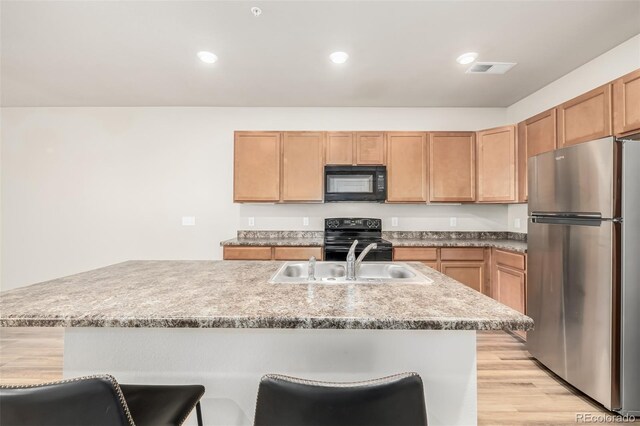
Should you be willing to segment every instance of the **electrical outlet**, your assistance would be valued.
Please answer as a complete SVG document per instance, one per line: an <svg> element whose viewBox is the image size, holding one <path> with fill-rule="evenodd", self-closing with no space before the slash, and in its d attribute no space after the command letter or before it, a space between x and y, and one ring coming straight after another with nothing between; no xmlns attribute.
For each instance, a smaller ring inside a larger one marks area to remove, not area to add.
<svg viewBox="0 0 640 426"><path fill-rule="evenodd" d="M248 226L251 227L255 226L255 217L248 217Z"/></svg>
<svg viewBox="0 0 640 426"><path fill-rule="evenodd" d="M391 226L393 227L397 227L398 225L398 217L392 217L391 220Z"/></svg>
<svg viewBox="0 0 640 426"><path fill-rule="evenodd" d="M309 226L309 217L303 217L303 226Z"/></svg>
<svg viewBox="0 0 640 426"><path fill-rule="evenodd" d="M514 221L514 228L519 229L521 228L521 219L519 218L515 218Z"/></svg>
<svg viewBox="0 0 640 426"><path fill-rule="evenodd" d="M451 217L450 220L450 227L456 227L457 225L457 218L455 217Z"/></svg>
<svg viewBox="0 0 640 426"><path fill-rule="evenodd" d="M182 225L185 226L195 226L195 217L191 216L185 216L183 217L182 218Z"/></svg>

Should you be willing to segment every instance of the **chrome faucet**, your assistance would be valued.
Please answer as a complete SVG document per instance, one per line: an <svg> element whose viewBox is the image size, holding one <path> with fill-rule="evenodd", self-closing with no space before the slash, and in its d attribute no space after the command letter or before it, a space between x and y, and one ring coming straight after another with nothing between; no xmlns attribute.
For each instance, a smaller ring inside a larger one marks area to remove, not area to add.
<svg viewBox="0 0 640 426"><path fill-rule="evenodd" d="M308 280L310 281L314 281L316 280L315 276L315 272L316 260L315 256L311 256L309 260L308 267Z"/></svg>
<svg viewBox="0 0 640 426"><path fill-rule="evenodd" d="M348 252L346 260L346 280L355 280L356 273L355 272L355 265L356 261L355 250L359 240L354 240Z"/></svg>
<svg viewBox="0 0 640 426"><path fill-rule="evenodd" d="M348 253L347 257L346 280L357 280L357 272L360 265L366 256L372 249L377 249L377 243L372 243L367 246L356 259L355 254L355 249L359 241L355 240L350 249Z"/></svg>

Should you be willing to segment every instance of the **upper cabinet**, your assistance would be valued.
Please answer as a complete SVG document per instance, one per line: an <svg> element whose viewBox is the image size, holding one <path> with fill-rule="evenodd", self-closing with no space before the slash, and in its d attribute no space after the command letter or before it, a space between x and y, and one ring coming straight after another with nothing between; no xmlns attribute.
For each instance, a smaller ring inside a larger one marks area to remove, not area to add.
<svg viewBox="0 0 640 426"><path fill-rule="evenodd" d="M354 132L327 132L326 139L326 164L335 165L350 165L354 164Z"/></svg>
<svg viewBox="0 0 640 426"><path fill-rule="evenodd" d="M236 132L234 139L234 202L276 202L280 200L281 143L281 132Z"/></svg>
<svg viewBox="0 0 640 426"><path fill-rule="evenodd" d="M518 202L527 202L528 198L528 175L527 170L528 166L527 143L526 133L527 129L525 122L522 122L517 125L517 190L517 198Z"/></svg>
<svg viewBox="0 0 640 426"><path fill-rule="evenodd" d="M619 136L635 132L640 131L640 70L637 70L618 79L613 82L613 103L614 131L615 135Z"/></svg>
<svg viewBox="0 0 640 426"><path fill-rule="evenodd" d="M386 155L385 150L385 140L383 132L356 132L356 164L361 165L381 165L385 164L385 159Z"/></svg>
<svg viewBox="0 0 640 426"><path fill-rule="evenodd" d="M536 115L522 122L522 132L518 135L526 140L522 146L526 146L527 157L534 156L546 152L555 150L557 147L557 127L556 118L557 112L555 107L551 109Z"/></svg>
<svg viewBox="0 0 640 426"><path fill-rule="evenodd" d="M327 132L326 153L326 164L331 165L381 165L385 164L385 141L383 132Z"/></svg>
<svg viewBox="0 0 640 426"><path fill-rule="evenodd" d="M564 103L557 107L558 148L560 148L605 137L612 135L611 92L611 84L607 84L584 94Z"/></svg>
<svg viewBox="0 0 640 426"><path fill-rule="evenodd" d="M433 202L470 202L475 201L476 176L475 161L475 134L471 132L435 132L429 134L429 199Z"/></svg>
<svg viewBox="0 0 640 426"><path fill-rule="evenodd" d="M478 159L477 163L478 171L477 202L516 202L516 155L517 151L516 142L515 126L506 126L477 132L477 153Z"/></svg>
<svg viewBox="0 0 640 426"><path fill-rule="evenodd" d="M413 202L427 202L427 134L422 132L390 132L386 134L387 146L387 170L388 174L387 197L388 202L408 203Z"/></svg>
<svg viewBox="0 0 640 426"><path fill-rule="evenodd" d="M518 124L517 145L518 150L517 156L518 160L517 164L518 178L518 202L524 202L528 200L527 171L527 160L528 158L542 153L555 150L557 146L557 111L555 107L551 109L536 115Z"/></svg>
<svg viewBox="0 0 640 426"><path fill-rule="evenodd" d="M282 192L281 201L310 202L323 202L324 160L324 132L285 132L282 143Z"/></svg>

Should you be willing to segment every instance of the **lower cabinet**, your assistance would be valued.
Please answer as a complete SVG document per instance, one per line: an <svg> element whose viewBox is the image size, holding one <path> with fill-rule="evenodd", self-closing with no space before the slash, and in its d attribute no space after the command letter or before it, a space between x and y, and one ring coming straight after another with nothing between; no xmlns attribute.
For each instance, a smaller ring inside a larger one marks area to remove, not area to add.
<svg viewBox="0 0 640 426"><path fill-rule="evenodd" d="M271 260L272 256L272 247L230 247L225 246L223 249L223 260Z"/></svg>
<svg viewBox="0 0 640 426"><path fill-rule="evenodd" d="M485 286L486 272L485 261L441 261L441 272L446 275L468 286L481 293L486 293L483 290Z"/></svg>
<svg viewBox="0 0 640 426"><path fill-rule="evenodd" d="M468 286L473 289L493 298L519 312L526 314L526 254L493 248L427 247L395 247L393 251L393 261L419 261ZM527 333L517 332L521 337L525 338Z"/></svg>
<svg viewBox="0 0 640 426"><path fill-rule="evenodd" d="M420 247L398 247L393 249L393 261L418 261L443 273L478 291L488 295L490 294L490 288L488 280L489 276L487 272L487 261L489 258L489 249L482 248Z"/></svg>
<svg viewBox="0 0 640 426"><path fill-rule="evenodd" d="M269 246L252 247L248 246L225 246L223 249L223 260L277 260L281 261L288 260L307 260L313 256L318 260L322 260L322 247L288 246L277 246L273 247Z"/></svg>
<svg viewBox="0 0 640 426"><path fill-rule="evenodd" d="M526 314L526 255L524 254L511 252L499 249L493 249L492 254L492 277L491 281L492 293L493 298L519 312ZM526 332L515 332L522 337L526 338Z"/></svg>

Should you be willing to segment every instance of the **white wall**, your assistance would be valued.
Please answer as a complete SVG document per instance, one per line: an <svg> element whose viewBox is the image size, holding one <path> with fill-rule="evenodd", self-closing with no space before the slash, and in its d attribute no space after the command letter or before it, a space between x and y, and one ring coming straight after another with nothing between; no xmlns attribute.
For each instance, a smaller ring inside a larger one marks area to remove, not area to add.
<svg viewBox="0 0 640 426"><path fill-rule="evenodd" d="M321 219L326 216L374 216L383 218L388 230L390 217L399 216L399 229L447 230L450 215L458 218L457 230L505 230L507 226L507 206L432 206L352 204L302 205L241 205L232 203L233 131L243 129L330 130L471 130L505 124L505 110L501 108L474 109L330 108L2 108L2 115L2 290L9 289L130 259L215 259L221 257L220 240L234 237L237 229L247 229L247 217L255 217L256 229L322 229ZM196 216L196 227L181 227L181 216ZM302 228L302 216L310 216L310 227Z"/></svg>
<svg viewBox="0 0 640 426"><path fill-rule="evenodd" d="M521 100L507 108L507 120L512 123L516 123L536 114L546 110L630 72L640 68L640 34L616 47ZM510 205L508 214L509 230L516 232L526 232L527 218L527 205ZM524 226L519 229L514 227L515 219L519 219Z"/></svg>
<svg viewBox="0 0 640 426"><path fill-rule="evenodd" d="M546 110L626 74L640 68L640 34L639 34L544 87L507 108L507 120L512 123L516 123Z"/></svg>

